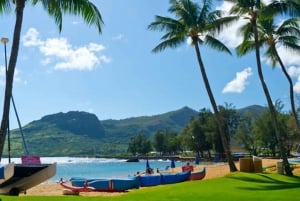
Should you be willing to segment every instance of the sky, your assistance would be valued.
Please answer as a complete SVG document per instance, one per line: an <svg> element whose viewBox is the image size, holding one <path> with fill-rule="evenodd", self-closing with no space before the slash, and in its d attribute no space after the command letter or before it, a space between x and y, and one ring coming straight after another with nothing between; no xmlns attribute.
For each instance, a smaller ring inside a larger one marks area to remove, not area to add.
<svg viewBox="0 0 300 201"><path fill-rule="evenodd" d="M193 46L187 42L176 49L168 49L159 53L151 53L152 49L159 44L163 32L159 32L148 30L147 26L154 21L154 15L173 17L168 12L169 0L92 0L100 11L104 21L101 35L95 27L86 25L81 18L68 15L63 17L63 27L60 34L54 21L40 5L33 7L29 4L25 7L20 46L14 81L13 95L22 125L41 118L46 115L62 112L75 111L83 111L95 114L100 120L113 119L123 119L133 117L155 115L179 109L185 106L198 110L211 107L203 82ZM220 34L219 39L232 49L233 55L218 52L205 46L201 47L202 55L211 87L218 105L231 104L237 109L256 104L266 106L266 100L257 74L256 63L254 54L249 54L244 57L236 57L234 47L241 42L241 37L237 33L238 26L244 22L239 22ZM263 58L263 70L273 101L280 100L289 111L289 99L288 84L279 68L272 69L267 60ZM294 82L294 89L297 96L300 92L300 57L279 47L283 59ZM12 13L0 15L0 37L6 37L12 40L15 15ZM5 75L5 63L4 44L0 51L0 95L0 111L2 115ZM13 110L11 116L11 127L17 126ZM9 59L11 45L11 40L7 44L7 55ZM228 4L221 3L218 8L228 9Z"/></svg>

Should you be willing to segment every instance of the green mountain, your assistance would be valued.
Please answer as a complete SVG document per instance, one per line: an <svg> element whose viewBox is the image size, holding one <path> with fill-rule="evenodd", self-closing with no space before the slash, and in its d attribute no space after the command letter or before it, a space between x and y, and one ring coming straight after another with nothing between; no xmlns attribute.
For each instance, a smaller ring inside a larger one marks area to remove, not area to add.
<svg viewBox="0 0 300 201"><path fill-rule="evenodd" d="M244 108L240 108L242 109L237 110L239 114L240 115L242 116L250 113L251 114L254 116L260 116L263 112L267 111L267 108L259 105L252 105Z"/></svg>
<svg viewBox="0 0 300 201"><path fill-rule="evenodd" d="M65 113L58 113L45 116L38 120L31 122L22 128L26 144L27 145L23 145L22 136L19 129L11 131L11 152L13 156L19 156L23 154L24 147L28 148L29 154L33 155L48 156L76 156L99 155L101 156L122 154L126 153L129 140L134 136L138 134L145 134L150 138L159 130L165 130L179 132L187 125L191 117L196 117L198 112L188 107L184 107L178 110L165 113L160 115L136 117L119 120L99 120L95 114L85 112L73 111ZM259 115L267 108L255 105L238 110L239 114L252 113L255 115ZM8 152L7 144L3 153L5 156Z"/></svg>
<svg viewBox="0 0 300 201"><path fill-rule="evenodd" d="M101 121L106 133L106 139L114 139L118 135L118 140L128 143L129 139L134 136L138 134L142 133L150 137L158 130L167 130L171 131L180 132L183 127L188 123L191 117L197 116L198 112L194 110L187 107L180 108L181 109L163 114L159 115L138 117L130 118L122 120L107 120Z"/></svg>
<svg viewBox="0 0 300 201"><path fill-rule="evenodd" d="M85 112L74 111L66 113L59 113L45 116L24 126L23 131L29 153L33 155L48 156L75 156L98 155L109 155L126 152L130 138L141 133L146 135L151 138L157 130L163 129L178 132L189 122L190 118L197 115L197 111L186 107L181 108L181 109L159 115L138 117L131 118L120 120L99 120L96 115ZM22 155L23 146L20 131L17 129L11 133L11 153L17 156Z"/></svg>

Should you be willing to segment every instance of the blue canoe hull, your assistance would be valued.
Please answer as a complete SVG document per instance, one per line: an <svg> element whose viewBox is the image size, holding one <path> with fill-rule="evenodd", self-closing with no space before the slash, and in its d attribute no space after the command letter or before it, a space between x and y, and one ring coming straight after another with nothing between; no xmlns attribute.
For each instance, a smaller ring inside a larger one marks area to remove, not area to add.
<svg viewBox="0 0 300 201"><path fill-rule="evenodd" d="M182 172L174 174L169 174L151 175L143 175L138 177L140 182L140 186L143 187L161 185L168 184L172 184L181 182L189 180L191 173L190 171L186 172Z"/></svg>
<svg viewBox="0 0 300 201"><path fill-rule="evenodd" d="M90 187L94 188L94 191L113 192L122 192L126 191L130 189L136 189L140 187L139 180L135 177L131 177L133 178L127 178L117 179L119 178L111 179L92 179L76 178L72 178L70 179L72 186L77 187L83 187L87 185Z"/></svg>

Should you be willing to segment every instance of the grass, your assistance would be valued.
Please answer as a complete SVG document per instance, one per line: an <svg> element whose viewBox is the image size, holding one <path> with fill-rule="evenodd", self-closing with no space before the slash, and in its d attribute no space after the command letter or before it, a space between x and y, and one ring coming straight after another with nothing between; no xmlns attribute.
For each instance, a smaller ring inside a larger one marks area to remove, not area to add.
<svg viewBox="0 0 300 201"><path fill-rule="evenodd" d="M177 184L160 186L143 188L138 190L135 190L120 196L105 197L67 196L22 196L18 197L2 196L0 200L5 201L78 201L134 201L177 201L182 200L189 201L193 200L202 201L261 201L300 201L300 176L288 177L279 174L263 173L258 173L256 174L236 172L228 175L226 177L199 181L186 182Z"/></svg>

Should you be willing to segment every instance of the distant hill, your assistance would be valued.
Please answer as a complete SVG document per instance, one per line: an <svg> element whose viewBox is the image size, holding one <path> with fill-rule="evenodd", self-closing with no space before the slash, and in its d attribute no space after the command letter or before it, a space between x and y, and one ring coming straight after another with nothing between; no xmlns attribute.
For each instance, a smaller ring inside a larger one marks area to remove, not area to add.
<svg viewBox="0 0 300 201"><path fill-rule="evenodd" d="M101 121L106 133L106 138L115 138L115 136L119 136L119 141L127 142L132 137L138 134L142 133L150 137L158 130L168 130L178 132L180 132L183 127L188 123L191 117L197 116L198 112L192 109L187 107L180 108L182 109L158 115L137 117L120 120L105 120Z"/></svg>
<svg viewBox="0 0 300 201"><path fill-rule="evenodd" d="M267 108L259 105L252 105L244 108L240 108L242 109L237 110L240 115L242 116L248 113L250 113L254 116L260 116L263 112L267 111Z"/></svg>
<svg viewBox="0 0 300 201"><path fill-rule="evenodd" d="M45 116L38 120L31 122L22 129L25 137L30 154L34 155L49 156L81 156L101 154L101 155L118 153L126 151L130 138L138 134L142 133L150 137L159 129L163 129L178 132L189 122L190 118L198 114L196 111L187 107L184 107L178 110L158 115L129 118L121 120L99 120L96 115L85 112L73 111L66 113L58 113ZM22 140L20 131L17 129L12 132L11 138L12 144L12 153L15 155L22 155Z"/></svg>
<svg viewBox="0 0 300 201"><path fill-rule="evenodd" d="M77 111L72 111L65 113L58 113L45 116L38 120L31 122L22 128L30 154L44 156L79 156L96 155L100 154L101 156L122 153L126 152L130 138L141 133L146 135L151 138L158 130L165 130L179 132L187 125L191 118L197 116L198 112L188 107L183 107L181 109L157 115L149 116L135 117L119 120L99 120L95 114ZM22 155L23 146L20 131L17 129L11 133L11 152L14 156L18 156ZM259 115L266 108L259 106L251 106L237 110L242 114L251 112ZM3 154L6 154L5 149Z"/></svg>

